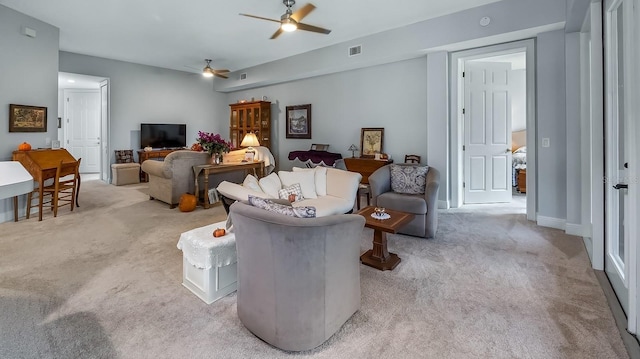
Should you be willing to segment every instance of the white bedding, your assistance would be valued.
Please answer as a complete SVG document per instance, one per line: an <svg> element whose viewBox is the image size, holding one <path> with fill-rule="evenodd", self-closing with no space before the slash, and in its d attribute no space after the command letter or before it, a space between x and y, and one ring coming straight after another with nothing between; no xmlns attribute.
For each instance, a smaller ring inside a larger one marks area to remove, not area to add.
<svg viewBox="0 0 640 359"><path fill-rule="evenodd" d="M512 155L512 186L516 186L517 182L516 175L516 170L522 169L526 169L526 162L527 164L526 155L526 145L515 150Z"/></svg>

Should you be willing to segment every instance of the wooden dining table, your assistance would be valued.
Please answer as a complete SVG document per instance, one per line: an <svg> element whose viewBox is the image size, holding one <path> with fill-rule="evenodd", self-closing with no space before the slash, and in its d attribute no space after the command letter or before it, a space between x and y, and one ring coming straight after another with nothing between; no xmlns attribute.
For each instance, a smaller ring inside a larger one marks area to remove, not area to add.
<svg viewBox="0 0 640 359"><path fill-rule="evenodd" d="M66 150L67 149L39 149L27 151L14 151L12 155L12 159L21 163L24 167L31 175L39 187L39 213L41 218L43 203L42 198L43 194L44 182L48 179L55 178L57 168L61 161L64 163L70 163L78 161ZM75 201L78 208L79 206L78 198L80 190L80 176L78 176L78 182ZM27 212L29 209L29 204L27 204Z"/></svg>

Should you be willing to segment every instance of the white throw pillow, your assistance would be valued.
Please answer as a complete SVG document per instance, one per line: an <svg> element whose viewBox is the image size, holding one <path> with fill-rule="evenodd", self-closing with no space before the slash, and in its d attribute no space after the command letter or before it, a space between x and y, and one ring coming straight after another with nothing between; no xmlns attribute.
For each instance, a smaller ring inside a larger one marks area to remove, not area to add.
<svg viewBox="0 0 640 359"><path fill-rule="evenodd" d="M293 167L293 172L313 171L315 175L315 189L317 196L327 196L327 183L326 179L327 173L327 167L318 166L314 168L305 168Z"/></svg>
<svg viewBox="0 0 640 359"><path fill-rule="evenodd" d="M299 183L302 190L302 194L304 198L317 198L315 181L315 171L301 171L295 172L283 171L279 171L278 174L280 178L283 187L288 187L294 184Z"/></svg>
<svg viewBox="0 0 640 359"><path fill-rule="evenodd" d="M262 188L260 186L258 181L253 175L249 174L248 174L243 182L243 186L258 192L264 192Z"/></svg>
<svg viewBox="0 0 640 359"><path fill-rule="evenodd" d="M273 198L278 198L278 191L282 188L282 184L280 179L277 174L274 173L262 178L258 181L261 188L263 192L267 194Z"/></svg>
<svg viewBox="0 0 640 359"><path fill-rule="evenodd" d="M289 195L293 194L295 197L292 202L303 200L304 198L302 194L301 188L300 184L297 183L293 185L285 188L284 188L279 191L279 198L282 199L288 200L289 199Z"/></svg>

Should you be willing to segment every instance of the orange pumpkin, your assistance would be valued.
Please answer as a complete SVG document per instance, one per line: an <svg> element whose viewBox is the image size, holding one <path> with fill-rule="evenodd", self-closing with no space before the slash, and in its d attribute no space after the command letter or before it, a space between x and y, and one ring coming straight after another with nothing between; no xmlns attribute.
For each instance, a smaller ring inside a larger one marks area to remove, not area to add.
<svg viewBox="0 0 640 359"><path fill-rule="evenodd" d="M213 236L216 237L220 237L225 235L226 233L225 229L220 228L216 228L213 232Z"/></svg>
<svg viewBox="0 0 640 359"><path fill-rule="evenodd" d="M25 142L24 142L18 146L18 150L21 151L30 151L32 147L31 146L29 143Z"/></svg>
<svg viewBox="0 0 640 359"><path fill-rule="evenodd" d="M180 197L179 203L179 207L180 211L185 212L190 212L194 210L195 210L197 203L196 196L192 194L186 193Z"/></svg>

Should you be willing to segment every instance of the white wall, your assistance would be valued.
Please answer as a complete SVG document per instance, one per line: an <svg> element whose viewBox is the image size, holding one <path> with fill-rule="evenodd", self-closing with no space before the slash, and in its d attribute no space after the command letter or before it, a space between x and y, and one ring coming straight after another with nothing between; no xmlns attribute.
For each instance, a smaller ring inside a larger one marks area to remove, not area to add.
<svg viewBox="0 0 640 359"><path fill-rule="evenodd" d="M29 142L33 148L48 147L46 139L57 139L57 79L59 36L59 30L55 27L0 5L0 117L2 125L0 129L0 160L10 160L14 150L24 141ZM17 104L47 107L47 131L39 133L8 132L8 124L9 104ZM0 222L13 220L13 205L11 199L0 200ZM37 38L31 38L21 34L21 29L24 25L37 31Z"/></svg>
<svg viewBox="0 0 640 359"><path fill-rule="evenodd" d="M111 99L110 106L111 115L110 134L111 164L115 161L113 150L120 149L139 149L139 132L141 123L187 123L187 146L194 142L199 130L224 134L228 132L228 109L226 95L213 91L212 81L196 74L77 54L66 52L60 52L60 71L109 78Z"/></svg>
<svg viewBox="0 0 640 359"><path fill-rule="evenodd" d="M234 103L242 99L261 98L266 95L272 103L272 150L280 169L290 169L295 162L288 160L288 152L295 150L308 150L312 143L330 143L329 151L340 153L345 157L351 157L351 152L347 150L352 143L360 146L360 135L362 127L385 127L383 151L392 155L395 160L404 161L404 154L420 154L426 162L427 145L426 102L426 59L424 57L410 60L296 81L228 94L226 103ZM285 139L285 106L312 104L312 139Z"/></svg>
<svg viewBox="0 0 640 359"><path fill-rule="evenodd" d="M538 169L537 181L538 185L538 215L550 219L562 220L563 224L566 218L567 208L566 144L565 75L565 32L560 30L539 34L537 40L537 144L529 143L528 147L537 145L538 155L537 165ZM550 147L541 147L542 138L550 138Z"/></svg>
<svg viewBox="0 0 640 359"><path fill-rule="evenodd" d="M446 208L450 207L451 185L450 187L451 176L449 164L450 133L449 122L449 83L448 66L449 58L447 52L442 51L427 55L427 77L423 80L427 82L427 135L428 159L427 163L440 170L440 174L439 207Z"/></svg>

